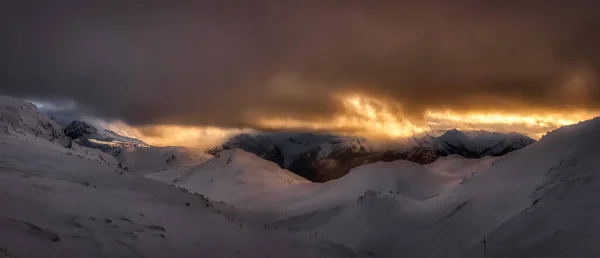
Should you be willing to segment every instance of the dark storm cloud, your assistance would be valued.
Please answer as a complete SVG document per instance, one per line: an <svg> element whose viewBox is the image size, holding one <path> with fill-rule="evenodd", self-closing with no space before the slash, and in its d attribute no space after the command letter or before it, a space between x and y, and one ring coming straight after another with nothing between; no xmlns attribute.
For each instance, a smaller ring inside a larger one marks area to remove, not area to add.
<svg viewBox="0 0 600 258"><path fill-rule="evenodd" d="M106 118L119 118L136 125L161 123L230 126L255 126L253 118L263 116L285 116L303 119L325 118L342 111L338 103L330 98L334 92L357 92L400 101L410 113L418 115L424 108L478 109L596 107L600 104L597 78L600 65L600 18L596 1L440 1L139 1L9 1L1 2L0 93L47 100L74 100L95 115Z"/></svg>

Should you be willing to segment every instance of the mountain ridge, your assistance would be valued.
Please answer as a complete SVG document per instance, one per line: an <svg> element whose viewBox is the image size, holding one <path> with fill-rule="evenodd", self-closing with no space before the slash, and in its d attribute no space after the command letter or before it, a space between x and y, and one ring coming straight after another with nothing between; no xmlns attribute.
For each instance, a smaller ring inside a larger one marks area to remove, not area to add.
<svg viewBox="0 0 600 258"><path fill-rule="evenodd" d="M503 133L483 131L471 131L463 132L456 129L452 129L445 132L436 131L438 136L427 134L410 138L408 142L401 146L388 149L380 149L363 137L341 136L325 134L321 135L310 133L275 133L241 134L233 137L217 147L207 150L208 153L215 154L224 150L238 148L255 154L312 181L323 182L339 178L348 173L351 168L379 161L407 160L421 164L428 164L440 157L457 154L467 158L480 158L486 156L499 156L522 148L536 141L524 135L516 133Z"/></svg>
<svg viewBox="0 0 600 258"><path fill-rule="evenodd" d="M98 128L91 124L80 120L74 120L63 129L64 134L84 146L100 149L127 148L146 147L152 147L152 146L138 139L124 136L113 131L101 128Z"/></svg>

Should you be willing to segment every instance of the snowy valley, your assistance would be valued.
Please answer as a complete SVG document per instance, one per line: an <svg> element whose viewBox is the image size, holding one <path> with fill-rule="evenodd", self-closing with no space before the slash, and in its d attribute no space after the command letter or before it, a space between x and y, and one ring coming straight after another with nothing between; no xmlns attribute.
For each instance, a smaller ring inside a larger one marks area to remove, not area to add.
<svg viewBox="0 0 600 258"><path fill-rule="evenodd" d="M524 135L452 130L438 134L415 137L401 148L382 151L361 138L303 133L283 133L256 135L240 135L207 153L185 147L153 147L136 139L126 138L78 122L63 129L29 103L8 97L0 97L0 257L436 257L598 257L600 250L594 243L597 238L600 212L597 196L599 192L600 118L552 131L537 142Z"/></svg>

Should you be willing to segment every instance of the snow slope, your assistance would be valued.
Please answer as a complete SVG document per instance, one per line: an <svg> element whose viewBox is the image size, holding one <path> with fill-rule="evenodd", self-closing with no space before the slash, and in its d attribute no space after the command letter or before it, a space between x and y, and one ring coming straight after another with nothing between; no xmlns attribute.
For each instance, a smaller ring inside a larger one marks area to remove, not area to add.
<svg viewBox="0 0 600 258"><path fill-rule="evenodd" d="M30 134L51 141L58 141L65 145L68 141L57 124L52 121L44 114L39 111L36 106L31 103L25 102L18 99L0 95L0 129L4 134L11 135L21 135Z"/></svg>
<svg viewBox="0 0 600 258"><path fill-rule="evenodd" d="M545 180L537 185L531 197L533 201L530 206L521 213L501 225L486 236L488 253L490 257L599 257L600 249L596 243L600 233L597 229L600 224L600 208L598 207L600 187L598 157L600 157L600 118L568 127L552 132L540 140L540 144L552 151L560 151L566 153L554 161L554 166L544 172ZM478 246L471 250L470 257L478 257L482 247Z"/></svg>
<svg viewBox="0 0 600 258"><path fill-rule="evenodd" d="M252 154L239 149L222 151L212 159L196 166L168 170L148 175L149 178L175 185L206 196L217 201L222 201L240 208L255 210L271 210L299 213L347 205L353 203L367 191L382 192L403 196L408 199L423 200L436 195L448 188L459 184L466 175L441 170L447 165L439 165L433 170L416 163L400 160L392 162L378 162L352 169L349 174L339 179L320 184L311 182ZM476 160L468 160L461 157L447 160L457 163L476 165ZM445 160L439 163L450 163Z"/></svg>
<svg viewBox="0 0 600 258"><path fill-rule="evenodd" d="M538 206L543 207L540 198L557 189L572 189L572 179L556 180L573 169L563 164L587 164L580 169L585 176L577 177L582 182L595 182L595 174L598 169L595 158L600 151L600 145L596 136L600 130L600 118L576 125L565 127L549 134L540 141L527 147L500 157L488 157L481 159L467 159L454 155L442 158L425 166L405 161L379 162L355 168L346 176L323 184L307 183L276 187L264 191L251 184L235 184L229 175L223 174L219 179L224 187L208 190L204 187L188 181L179 173L170 178L177 185L195 192L220 195L219 191L250 193L254 202L232 195L223 195L223 201L257 214L271 212L270 220L261 222L267 225L310 232L352 248L361 256L388 257L481 257L482 240L487 237L491 248L497 248L496 257L516 255L531 257L538 252L562 257L558 246L545 253L536 249L539 243L560 245L557 238L544 229L543 225L531 226L519 220L532 221L543 220L543 211L557 211L563 206L573 209L579 204L566 203L561 206L553 204L534 215ZM572 221L556 227L568 227L575 239L579 238L583 244L571 243L573 247L585 246L588 251L594 253L596 248L587 244L595 234L591 228L583 236L575 236L584 225ZM555 222L566 217L585 221L593 220L593 216L578 215L564 211L553 214ZM243 172L258 175L266 164L245 165L248 170ZM587 196L582 203L592 206L595 199ZM586 194L593 197L595 188L592 184ZM200 175L207 172L199 168L191 172ZM572 200L578 196L577 192L570 190ZM569 254L579 254L574 247ZM578 209L595 211L584 206ZM540 232L529 232L530 227ZM255 163L266 162L256 158ZM162 175L174 174L172 170ZM510 239L520 239L515 242Z"/></svg>
<svg viewBox="0 0 600 258"><path fill-rule="evenodd" d="M486 156L480 159L468 159L456 154L454 154L449 156L441 157L434 162L423 166L436 173L447 174L461 176L470 176L475 174L482 170L486 169L499 159L499 157L491 156Z"/></svg>
<svg viewBox="0 0 600 258"><path fill-rule="evenodd" d="M108 152L119 160L122 165L135 172L143 175L172 168L189 166L199 164L211 158L211 155L195 149L177 146L170 146L166 147L148 147L126 148L121 148Z"/></svg>
<svg viewBox="0 0 600 258"><path fill-rule="evenodd" d="M309 181L281 168L276 164L262 159L252 154L239 149L234 149L221 152L212 159L195 166L169 170L151 174L146 177L175 185L196 192L201 193L211 199L224 202L248 205L262 205L266 200L261 198L274 192L285 191L291 186L301 184L308 184Z"/></svg>
<svg viewBox="0 0 600 258"><path fill-rule="evenodd" d="M141 177L118 168L116 160L94 159L85 152L98 151L85 148L69 148L35 135L36 131L16 127L24 133L0 133L0 244L0 256L5 257L231 257L354 257L354 253L345 247L327 242L309 234L281 232L271 228L253 227L242 221L224 216L236 210L226 205L215 203L199 195L191 194L171 186ZM25 117L23 121L30 121L31 117Z"/></svg>
<svg viewBox="0 0 600 258"><path fill-rule="evenodd" d="M263 225L318 233L333 241L356 248L365 240L377 235L385 226L373 227L373 222L381 222L382 216L397 219L395 214L390 212L389 205L410 214L416 214L424 209L422 202L458 185L479 168L490 164L495 158L490 157L484 160L471 160L456 156L449 157L432 164L432 168L425 167L416 163L400 160L392 162L379 162L355 168L347 175L339 179L320 184L310 182L252 154L237 149L222 152L213 159L194 167L182 169L174 169L148 175L147 177L175 185L206 196L211 199L228 203L251 212L244 215L248 221L257 221L255 225ZM386 196L392 201L383 201L387 204L379 213L376 208L371 207L373 202L378 203L378 196ZM467 175L456 171L458 164L471 167ZM261 214L262 218L252 218L253 214ZM401 213L398 217L407 216Z"/></svg>
<svg viewBox="0 0 600 258"><path fill-rule="evenodd" d="M556 173L568 173L562 164L584 159L589 163L595 163L592 156L582 155L590 152L597 153L599 147L596 137L600 124L596 119L575 126L562 128L550 134L539 142L519 151L513 152L500 158L487 167L478 168L479 172L464 180L460 184L441 193L437 196L415 204L410 210L394 209L397 213L394 217L384 213L386 205L398 203L390 201L391 196L379 195L374 198L375 208L371 207L369 213L372 218L354 224L359 226L350 229L342 227L353 218L361 217L364 205L358 205L353 209L349 209L318 229L329 238L338 240L360 253L375 253L387 258L401 254L405 257L465 257L469 255L480 258L483 252L482 240L491 232L509 222L536 203L538 193ZM360 225L384 224L389 226L371 235L372 228ZM537 257L532 255L543 252L532 247L523 257ZM514 251L518 248L518 242L509 244L503 249ZM370 235L374 237L359 239L351 239L347 236ZM500 253L498 257L513 257L509 251L504 251L505 256ZM585 171L592 173L598 170L588 166ZM514 235L509 235L505 241L510 242ZM380 209L380 216L376 215Z"/></svg>
<svg viewBox="0 0 600 258"><path fill-rule="evenodd" d="M79 144L86 147L97 149L110 154L117 158L123 168L134 171L139 174L144 175L149 173L176 167L198 164L212 157L211 155L191 148L177 146L161 147L153 147L138 139L133 138L120 135L112 131L105 129L96 127L88 123L80 121L73 121L63 130L65 134Z"/></svg>

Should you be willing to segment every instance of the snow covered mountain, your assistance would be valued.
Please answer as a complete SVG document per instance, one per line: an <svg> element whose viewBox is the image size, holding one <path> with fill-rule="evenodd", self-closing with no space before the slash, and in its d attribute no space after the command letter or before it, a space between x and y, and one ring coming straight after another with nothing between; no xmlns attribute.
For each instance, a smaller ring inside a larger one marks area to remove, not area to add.
<svg viewBox="0 0 600 258"><path fill-rule="evenodd" d="M595 208L600 187L597 158L600 153L600 118L575 125L564 127L549 134L540 141L520 150L501 156L488 156L478 159L467 159L458 155L449 155L424 166L407 161L380 162L357 167L344 177L321 184L309 183L298 183L272 188L268 185L248 184L236 179L240 174L219 174L220 187L209 188L205 185L191 182L185 179L209 173L201 167L178 174L171 170L159 175L163 180L198 193L207 193L235 206L250 211L244 216L247 220L270 227L315 234L353 249L358 256L373 257L483 257L484 247L489 257L595 257L600 250L593 242L598 234L593 225L599 224L600 209ZM252 165L243 165L248 169L238 173L252 174L262 178L259 173L265 166L275 170L274 164L254 157L245 161L252 161ZM238 163L235 159L246 154L230 156L232 164ZM230 194L239 190L243 195Z"/></svg>
<svg viewBox="0 0 600 258"><path fill-rule="evenodd" d="M272 161L277 164L282 168L286 168L301 176L313 181L327 181L331 179L338 178L338 172L333 178L327 175L334 175L331 173L319 173L323 167L337 167L338 159L344 159L344 163L347 156L370 153L372 148L366 139L357 137L341 136L326 134L300 133L259 133L257 134L241 134L233 137L220 146L207 151L214 155L224 150L226 150L238 148L254 154L266 160Z"/></svg>
<svg viewBox="0 0 600 258"><path fill-rule="evenodd" d="M88 123L81 121L73 121L64 130L64 134L72 139L80 145L91 148L98 149L113 156L119 161L122 168L133 171L141 175L177 167L186 166L200 163L210 159L212 155L190 148L178 146L160 147L153 147L138 139L124 136L110 130L98 128Z"/></svg>
<svg viewBox="0 0 600 258"><path fill-rule="evenodd" d="M303 184L310 184L309 181L286 170L281 169L278 165L260 158L255 155L240 149L233 149L220 152L213 158L197 165L178 169L172 169L151 174L146 177L168 183L173 184L186 189L193 189L199 192L198 189L202 189L203 194L213 200L218 201L241 203L245 203L255 202L264 203L264 199L256 198L256 196L262 197L270 192L283 191L294 185Z"/></svg>
<svg viewBox="0 0 600 258"><path fill-rule="evenodd" d="M378 162L356 167L347 175L339 179L320 184L314 183L296 175L288 170L282 169L274 163L263 159L251 153L238 149L221 151L213 158L198 165L171 169L147 175L148 178L175 185L205 195L211 199L250 209L311 210L320 205L336 205L353 203L367 191L388 192L420 200L434 196L446 188L459 184L464 178L474 173L483 165L489 165L498 158L488 157L484 159L469 159L456 155L441 158L439 162L435 162L426 166L402 160L390 162Z"/></svg>
<svg viewBox="0 0 600 258"><path fill-rule="evenodd" d="M317 150L318 157L324 157L331 154L347 150L351 150L364 151L370 149L365 139L354 137L339 136L327 134L299 133L262 133L252 134L244 133L233 137L221 145L207 151L209 153L214 155L223 150L233 149L238 148L257 155L266 159L274 162L282 167L288 167L307 152Z"/></svg>
<svg viewBox="0 0 600 258"><path fill-rule="evenodd" d="M81 147L75 142L63 147L61 139L69 141L47 117L38 113L33 105L14 99L1 97L0 102L1 124L0 141L0 257L195 257L199 254L205 257L355 257L353 250L308 234L289 234L273 228L255 227L242 219L231 216L237 210L228 205L214 202L198 194L192 194L162 183L147 179L118 167L118 161L112 156L95 149Z"/></svg>
<svg viewBox="0 0 600 258"><path fill-rule="evenodd" d="M110 130L104 129L99 129L88 123L76 120L72 122L66 127L64 129L64 134L84 146L100 149L126 148L145 147L151 147L141 140L120 135Z"/></svg>
<svg viewBox="0 0 600 258"><path fill-rule="evenodd" d="M344 177L323 183L313 183L251 153L240 150L224 150L213 157L205 155L171 159L176 166L167 166L163 158L175 149L129 148L128 163L142 171L160 171L146 175L123 169L118 159L106 153L71 142L47 117L28 104L16 99L0 97L0 257L194 257L200 253L205 257L484 257L597 257L600 251L597 244L600 210L598 206L600 187L600 118L561 128L548 134L539 141L505 155L470 159L456 154L439 157L427 165L401 160L372 163L355 167ZM502 142L502 146L518 146L520 140ZM477 153L492 153L483 145ZM459 143L473 149L464 138ZM455 147L458 141L444 140Z"/></svg>
<svg viewBox="0 0 600 258"><path fill-rule="evenodd" d="M184 167L199 164L213 157L211 155L195 149L179 146L169 146L167 147L149 147L121 148L115 149L108 152L119 160L123 167L125 167L138 174L143 175L155 172L167 170L167 169Z"/></svg>
<svg viewBox="0 0 600 258"><path fill-rule="evenodd" d="M433 148L447 155L457 154L467 158L480 158L486 156L500 156L508 153L512 151L520 149L535 142L532 138L519 133L506 133L482 131L469 131L463 132L456 129L451 129L438 136L427 135L419 137L415 137L414 141L416 145L420 146Z"/></svg>
<svg viewBox="0 0 600 258"><path fill-rule="evenodd" d="M238 148L255 154L312 181L319 182L324 182L339 178L345 175L354 167L379 161L407 160L423 164L431 163L439 157L456 154L469 158L480 158L486 156L500 156L512 151L520 149L536 141L524 135L516 133L502 133L482 131L474 131L462 132L454 129L436 135L436 132L412 138L392 149L384 150L375 147L364 138L323 134L301 133L276 133L242 134L235 136L219 146L208 151L213 155L223 150Z"/></svg>
<svg viewBox="0 0 600 258"><path fill-rule="evenodd" d="M18 99L0 95L0 130L2 130L5 135L24 135L29 134L46 139L50 141L59 141L63 144L67 144L68 140L64 135L58 125L52 121L44 114L39 111L35 105Z"/></svg>

